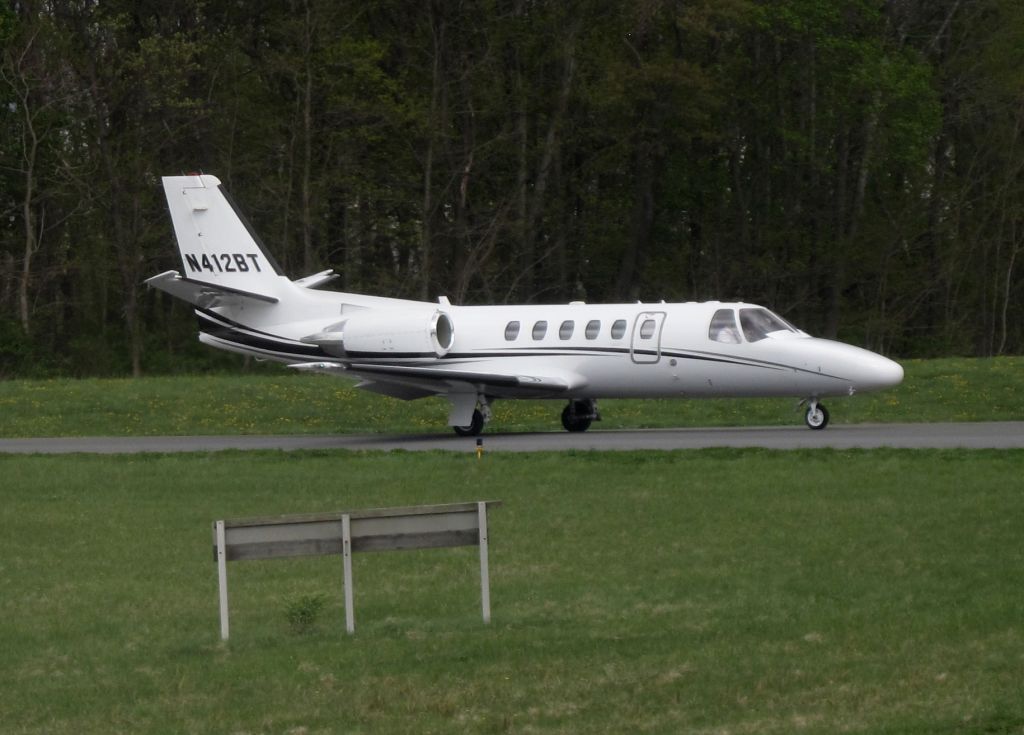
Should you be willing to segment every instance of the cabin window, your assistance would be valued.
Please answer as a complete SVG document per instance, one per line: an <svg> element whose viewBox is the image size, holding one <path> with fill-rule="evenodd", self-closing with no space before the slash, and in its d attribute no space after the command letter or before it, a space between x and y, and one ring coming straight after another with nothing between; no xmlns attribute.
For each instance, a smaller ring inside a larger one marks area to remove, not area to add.
<svg viewBox="0 0 1024 735"><path fill-rule="evenodd" d="M627 323L625 319L620 319L613 322L611 329L611 337L614 339L620 339L625 335Z"/></svg>
<svg viewBox="0 0 1024 735"><path fill-rule="evenodd" d="M534 340L541 340L545 337L547 329L547 321L542 320L535 323L532 330L532 336Z"/></svg>
<svg viewBox="0 0 1024 735"><path fill-rule="evenodd" d="M714 341L722 343L737 344L740 342L739 331L736 325L734 311L731 309L721 309L716 311L712 318L709 330L709 338Z"/></svg>
<svg viewBox="0 0 1024 735"><path fill-rule="evenodd" d="M642 322L640 330L640 338L646 340L651 339L654 335L656 327L656 321L653 319L647 319Z"/></svg>
<svg viewBox="0 0 1024 735"><path fill-rule="evenodd" d="M570 320L562 322L559 331L559 338L562 340L567 340L572 337L574 330L574 322Z"/></svg>
<svg viewBox="0 0 1024 735"><path fill-rule="evenodd" d="M515 341L518 337L520 330L520 321L511 321L506 325L505 332L505 337L506 341Z"/></svg>
<svg viewBox="0 0 1024 735"><path fill-rule="evenodd" d="M601 324L599 320L591 320L586 324L585 333L586 339L590 340L594 340L599 336Z"/></svg>
<svg viewBox="0 0 1024 735"><path fill-rule="evenodd" d="M766 338L771 334L777 332L796 332L796 329L780 318L764 308L742 308L740 312L740 323L745 337L748 342L755 342Z"/></svg>

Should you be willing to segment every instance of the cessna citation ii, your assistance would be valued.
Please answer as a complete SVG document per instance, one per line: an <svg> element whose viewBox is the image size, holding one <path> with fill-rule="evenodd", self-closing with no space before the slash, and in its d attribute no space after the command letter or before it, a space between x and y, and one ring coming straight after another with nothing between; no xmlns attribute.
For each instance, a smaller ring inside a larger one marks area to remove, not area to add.
<svg viewBox="0 0 1024 735"><path fill-rule="evenodd" d="M796 397L806 404L805 422L812 429L824 429L830 418L821 398L898 386L904 375L900 365L880 355L851 345L809 336L766 308L742 302L457 306L442 297L435 303L317 290L335 276L330 270L294 280L288 278L239 213L213 175L163 177L162 181L185 272L169 271L148 279L146 284L192 303L199 321L199 341L214 347L284 363L298 370L352 376L362 389L406 400L441 394L450 402L448 422L460 436L478 435L491 416L491 404L499 398L563 399L562 425L570 432L584 432L598 416L597 398Z"/></svg>

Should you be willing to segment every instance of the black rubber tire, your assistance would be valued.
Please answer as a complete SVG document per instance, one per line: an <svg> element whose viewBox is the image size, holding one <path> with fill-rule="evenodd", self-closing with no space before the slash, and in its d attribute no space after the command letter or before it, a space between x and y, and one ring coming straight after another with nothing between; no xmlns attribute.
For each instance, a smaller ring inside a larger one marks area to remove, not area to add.
<svg viewBox="0 0 1024 735"><path fill-rule="evenodd" d="M808 427L813 430L822 430L826 428L829 422L830 416L828 410L824 405L819 403L816 407L816 412L812 412L812 409L809 407L805 415L805 422Z"/></svg>
<svg viewBox="0 0 1024 735"><path fill-rule="evenodd" d="M452 428L457 435L467 437L481 435L484 425L484 419L482 413L476 408L473 413L472 419L470 424L466 426L453 426Z"/></svg>
<svg viewBox="0 0 1024 735"><path fill-rule="evenodd" d="M567 431L575 433L585 432L591 425L593 419L587 418L580 418L575 416L572 410L572 404L567 404L563 410L561 417L562 425Z"/></svg>

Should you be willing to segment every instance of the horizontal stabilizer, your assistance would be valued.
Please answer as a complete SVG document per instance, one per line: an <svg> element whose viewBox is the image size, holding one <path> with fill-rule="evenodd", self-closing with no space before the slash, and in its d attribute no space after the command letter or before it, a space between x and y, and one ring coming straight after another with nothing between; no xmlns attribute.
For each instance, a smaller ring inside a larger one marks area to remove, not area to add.
<svg viewBox="0 0 1024 735"><path fill-rule="evenodd" d="M168 271L145 280L147 285L203 308L238 304L245 300L273 304L279 300L275 297L182 277L177 271Z"/></svg>
<svg viewBox="0 0 1024 735"><path fill-rule="evenodd" d="M308 288L316 288L329 282L339 277L333 270L330 269L302 278L294 280L293 283L298 286Z"/></svg>
<svg viewBox="0 0 1024 735"><path fill-rule="evenodd" d="M342 331L338 330L332 331L324 331L301 338L300 341L304 343L325 346L342 346L344 342L344 336Z"/></svg>

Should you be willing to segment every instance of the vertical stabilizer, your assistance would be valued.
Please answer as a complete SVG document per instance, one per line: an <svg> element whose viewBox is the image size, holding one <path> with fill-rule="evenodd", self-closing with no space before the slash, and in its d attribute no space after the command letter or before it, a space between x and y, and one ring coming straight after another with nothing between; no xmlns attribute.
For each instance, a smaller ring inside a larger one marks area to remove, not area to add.
<svg viewBox="0 0 1024 735"><path fill-rule="evenodd" d="M222 189L219 179L210 175L163 177L162 181L183 264L183 276L189 280L213 285L228 290L274 297L280 285L282 273L277 263L265 249Z"/></svg>

